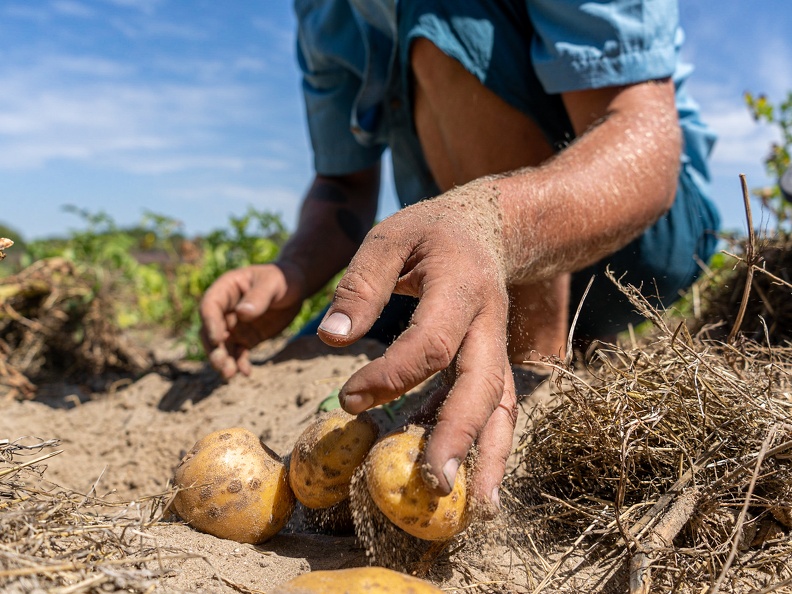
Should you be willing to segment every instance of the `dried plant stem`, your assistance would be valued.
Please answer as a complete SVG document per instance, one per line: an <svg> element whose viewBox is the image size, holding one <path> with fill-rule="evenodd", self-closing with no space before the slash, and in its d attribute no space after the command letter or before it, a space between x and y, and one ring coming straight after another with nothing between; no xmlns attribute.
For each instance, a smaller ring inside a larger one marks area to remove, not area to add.
<svg viewBox="0 0 792 594"><path fill-rule="evenodd" d="M650 594L652 581L651 572L652 552L658 549L669 547L673 540L688 521L695 510L701 498L701 491L697 489L691 489L678 497L674 504L651 532L646 542L642 546L642 550L637 552L630 560L630 567L629 590L630 594Z"/></svg>
<svg viewBox="0 0 792 594"><path fill-rule="evenodd" d="M592 275L582 296L578 305L570 326L567 341L565 358L564 359L564 366L568 368L571 366L573 355L573 338L578 319L585 301L595 279L595 275Z"/></svg>
<svg viewBox="0 0 792 594"><path fill-rule="evenodd" d="M757 457L756 463L740 514L733 530L732 537L732 544L729 556L709 594L717 594L736 556L740 540L740 533L746 517L762 464L768 451L770 445L774 439L776 434L777 429L774 425L768 432Z"/></svg>
<svg viewBox="0 0 792 594"><path fill-rule="evenodd" d="M770 272L766 269L754 263L751 267L755 272L758 272L768 277L776 284L790 288L792 288L792 284L785 280ZM747 259L726 250L722 250L722 253L748 265Z"/></svg>
<svg viewBox="0 0 792 594"><path fill-rule="evenodd" d="M9 474L13 474L23 468L31 466L43 461L56 455L61 454L64 450L59 450L42 455L39 457L21 464L17 464L9 468L4 469L0 470L0 478Z"/></svg>
<svg viewBox="0 0 792 594"><path fill-rule="evenodd" d="M727 343L733 343L742 324L747 307L751 289L756 255L756 240L753 226L749 192L745 175L741 173L740 178L741 182L748 229L748 238L746 244L746 256L747 270L743 294L741 302L734 325L727 339Z"/></svg>
<svg viewBox="0 0 792 594"><path fill-rule="evenodd" d="M203 556L194 554L184 553L185 554L165 555L159 555L144 557L129 557L118 559L106 559L101 561L101 563L90 563L74 561L66 563L49 565L39 565L23 568L12 569L0 571L0 578L25 576L66 571L75 571L89 569L98 565L105 566L120 566L157 561L181 560L201 558Z"/></svg>
<svg viewBox="0 0 792 594"><path fill-rule="evenodd" d="M583 540L591 534L599 523L599 518L593 521L567 549L548 572L538 586L533 590L532 594L540 594L549 584L555 576L558 570ZM607 507L602 510L601 515L604 516L607 510Z"/></svg>

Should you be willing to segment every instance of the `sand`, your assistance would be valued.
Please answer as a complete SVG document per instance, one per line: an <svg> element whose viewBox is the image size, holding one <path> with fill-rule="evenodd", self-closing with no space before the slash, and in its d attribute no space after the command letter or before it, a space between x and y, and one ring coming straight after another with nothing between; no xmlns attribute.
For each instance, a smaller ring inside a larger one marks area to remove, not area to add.
<svg viewBox="0 0 792 594"><path fill-rule="evenodd" d="M345 350L327 348L316 338L305 338L290 343L272 342L256 352L251 377L236 377L224 384L206 364L179 360L165 361L154 370L131 382L120 382L107 392L93 394L79 385L55 384L41 387L36 401L0 401L0 438L17 439L24 436L60 440L63 453L48 460L47 479L62 486L84 494L93 489L107 500L132 501L166 492L175 466L198 439L219 428L242 427L251 430L279 455L288 454L300 433L316 415L319 404L355 371L384 350L378 343L362 341ZM366 555L354 537L318 534L292 523L285 531L260 546L241 544L197 532L175 518L143 531L141 535L154 550L190 552L201 557L171 563L164 577L158 578L157 592L216 592L265 591L306 571L367 565ZM443 578L434 580L453 591L453 586L470 582L449 570ZM509 591L508 580L501 577L499 591Z"/></svg>

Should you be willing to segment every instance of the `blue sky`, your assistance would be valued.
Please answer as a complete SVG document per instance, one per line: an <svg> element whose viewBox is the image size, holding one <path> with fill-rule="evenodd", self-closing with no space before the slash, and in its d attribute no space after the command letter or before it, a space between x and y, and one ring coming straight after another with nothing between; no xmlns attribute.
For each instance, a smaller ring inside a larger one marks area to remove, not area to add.
<svg viewBox="0 0 792 594"><path fill-rule="evenodd" d="M62 234L81 225L81 220L61 209L65 203L110 214L123 226L138 223L146 209L179 219L190 236L223 226L230 214L241 214L250 205L282 214L288 226L293 227L301 196L310 179L311 165L294 54L294 22L290 0L0 0L0 221L18 229L26 239ZM744 91L764 92L777 103L792 87L792 16L788 0L769 0L764 2L681 0L682 22L688 36L683 56L697 67L689 85L708 122L720 135L713 162L715 195L728 228L744 227L738 173L747 173L751 187L766 184L762 160L776 133L751 121L741 97ZM389 187L384 193L379 216L393 212L396 202Z"/></svg>

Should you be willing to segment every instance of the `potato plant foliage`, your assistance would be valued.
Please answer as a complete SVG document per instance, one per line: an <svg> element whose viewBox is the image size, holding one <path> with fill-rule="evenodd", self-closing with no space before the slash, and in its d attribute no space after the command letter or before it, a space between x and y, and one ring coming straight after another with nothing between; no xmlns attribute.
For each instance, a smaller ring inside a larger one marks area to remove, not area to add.
<svg viewBox="0 0 792 594"><path fill-rule="evenodd" d="M82 223L81 228L69 231L66 237L24 243L16 258L8 258L0 269L0 277L13 273L37 261L54 257L64 258L75 264L78 273L91 279L95 293L114 296L115 322L122 328L161 327L173 331L186 345L188 358L203 357L198 334L200 328L199 305L204 291L224 272L247 265L274 261L289 235L279 215L250 208L240 216L230 216L226 225L200 237L190 238L185 236L180 222L173 218L150 212L145 213L139 225L131 228L120 228L112 217L103 212L94 213L68 205L64 210L78 216ZM334 286L333 282L307 302L288 330L294 332L328 302Z"/></svg>

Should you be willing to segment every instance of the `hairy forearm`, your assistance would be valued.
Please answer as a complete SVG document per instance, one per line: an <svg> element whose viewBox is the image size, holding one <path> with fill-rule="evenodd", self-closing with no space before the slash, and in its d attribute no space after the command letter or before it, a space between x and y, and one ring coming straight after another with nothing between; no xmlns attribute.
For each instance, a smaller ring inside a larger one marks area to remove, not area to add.
<svg viewBox="0 0 792 594"><path fill-rule="evenodd" d="M379 187L379 168L367 171L342 177L331 177L317 176L306 194L301 210L297 228L283 248L278 259L278 263L300 277L302 281L303 298L310 296L322 288L330 279L347 265L375 220Z"/></svg>
<svg viewBox="0 0 792 594"><path fill-rule="evenodd" d="M510 282L541 279L580 269L623 247L659 218L671 206L677 183L681 137L671 89L659 86L645 90L638 100L624 106L617 101L609 110L606 118L590 128L565 150L541 167L521 170L505 176L477 181L496 196L500 208L503 256L507 277Z"/></svg>

